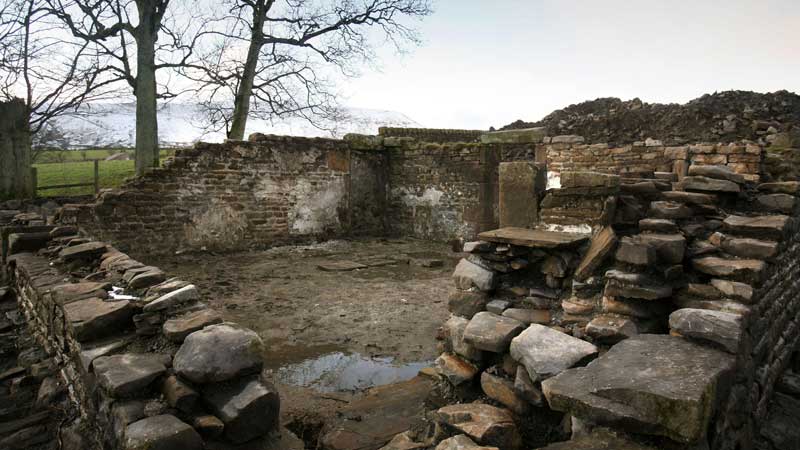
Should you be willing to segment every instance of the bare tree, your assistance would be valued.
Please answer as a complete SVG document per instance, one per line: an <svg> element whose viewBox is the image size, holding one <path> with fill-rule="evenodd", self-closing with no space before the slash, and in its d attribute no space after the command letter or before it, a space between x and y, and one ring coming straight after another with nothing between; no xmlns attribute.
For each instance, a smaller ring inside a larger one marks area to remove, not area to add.
<svg viewBox="0 0 800 450"><path fill-rule="evenodd" d="M53 118L76 108L85 102L102 98L109 93L116 80L114 75L107 71L101 56L92 45L72 38L71 34L62 32L59 25L49 13L45 0L5 0L0 3L0 99L3 133L12 137L0 143L0 197L24 198L36 194L30 167L33 161L31 132L35 138L42 136Z"/></svg>
<svg viewBox="0 0 800 450"><path fill-rule="evenodd" d="M49 5L43 0L7 0L0 8L0 97L6 101L16 98L22 98L30 115L29 122L30 131L35 136L46 134L52 118L74 110L83 103L109 98L114 92L114 84L121 79L106 67L103 55L90 43L75 39L70 34L60 31L60 23L50 13Z"/></svg>
<svg viewBox="0 0 800 450"><path fill-rule="evenodd" d="M188 0L97 0L90 2L83 0L45 0L50 6L50 12L61 20L75 37L98 46L109 59L108 69L127 82L132 89L136 102L136 131L135 156L136 174L142 174L150 168L159 165L159 155L157 105L158 99L174 98L178 93L170 91L169 82L159 83L156 76L158 69L178 67L191 54L194 47L193 40L185 41L186 35L193 26L193 17L176 18L176 13L170 14L170 4L178 4L181 12L189 10L196 3ZM164 42L159 43L159 36L165 37Z"/></svg>
<svg viewBox="0 0 800 450"><path fill-rule="evenodd" d="M374 57L374 40L381 36L401 51L406 43L418 43L417 32L403 22L407 19L423 17L431 13L430 0L351 0L335 1L309 0L223 0L225 11L217 21L218 27L206 31L206 36L214 38L204 51L195 53L198 58L182 66L184 75L202 85L198 89L212 125L218 129L224 129L230 139L243 139L248 117L252 116L269 118L287 116L300 116L314 123L316 118L336 114L334 86L325 74L331 67L346 75L356 75L355 64Z"/></svg>

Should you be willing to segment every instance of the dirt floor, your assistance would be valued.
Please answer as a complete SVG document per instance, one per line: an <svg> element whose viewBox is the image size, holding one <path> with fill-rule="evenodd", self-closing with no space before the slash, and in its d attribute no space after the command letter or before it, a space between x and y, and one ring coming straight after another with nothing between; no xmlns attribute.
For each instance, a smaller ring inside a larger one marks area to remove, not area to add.
<svg viewBox="0 0 800 450"><path fill-rule="evenodd" d="M229 254L195 253L159 258L158 264L168 273L194 283L200 288L211 307L222 312L225 320L237 322L256 331L266 343L265 361L283 398L282 407L286 422L302 420L305 426L314 421L328 421L339 412L368 394L367 388L410 380L437 357L435 333L448 317L447 298L452 286L450 276L460 256L442 244L406 239L386 240L331 241L314 245L281 247L269 250Z"/></svg>

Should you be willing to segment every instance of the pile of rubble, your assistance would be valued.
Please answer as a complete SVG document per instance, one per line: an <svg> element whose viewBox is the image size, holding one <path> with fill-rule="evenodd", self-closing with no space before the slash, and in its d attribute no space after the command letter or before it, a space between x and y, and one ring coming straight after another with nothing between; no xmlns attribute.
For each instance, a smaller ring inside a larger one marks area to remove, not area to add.
<svg viewBox="0 0 800 450"><path fill-rule="evenodd" d="M727 91L702 96L683 105L645 103L638 99L623 101L617 98L600 98L557 110L535 123L527 123L519 120L502 128L503 130L545 127L550 136L570 134L584 136L588 142L596 143L629 144L649 138L660 140L670 145L691 142L729 142L744 139L766 142L777 139L784 140L789 138L800 144L800 96L787 91L780 91L764 94L745 91Z"/></svg>
<svg viewBox="0 0 800 450"><path fill-rule="evenodd" d="M232 323L223 322L219 314L205 306L195 285L168 276L158 268L140 263L108 245L79 236L74 228L39 224L33 216L23 225L4 228L6 268L19 304L39 343L56 368L80 414L73 427L87 430L72 448L179 448L183 449L226 448L257 440L261 448L302 448L302 443L279 425L280 399L275 389L263 377L263 343L255 332Z"/></svg>
<svg viewBox="0 0 800 450"><path fill-rule="evenodd" d="M452 274L456 288L448 301L452 316L442 327L442 354L436 361L436 372L467 402L479 387L481 401L448 407L459 411L448 417L446 408L433 414L434 429L450 433L427 432L427 440L415 441L408 433L386 448L438 448L522 448L518 428L552 410L566 414L564 427L572 430L572 441L552 445L549 449L615 448L725 448L740 437L738 428L759 415L754 403L767 404L771 388L764 376L780 376L798 339L797 320L800 305L792 288L774 290L783 258L795 258L800 182L753 183L724 166L691 165L684 174L656 173L637 179L597 173L562 174L562 190L548 192L541 203L540 224L536 229L504 228L480 234L481 241L464 244L465 256ZM772 315L777 334L758 327L778 304L786 310ZM440 439L461 432L475 444L456 446ZM755 389L754 398L738 399L740 392ZM557 202L567 214L553 213ZM420 446L402 444L408 439ZM757 382L754 373L764 373ZM592 204L582 209L579 202Z"/></svg>

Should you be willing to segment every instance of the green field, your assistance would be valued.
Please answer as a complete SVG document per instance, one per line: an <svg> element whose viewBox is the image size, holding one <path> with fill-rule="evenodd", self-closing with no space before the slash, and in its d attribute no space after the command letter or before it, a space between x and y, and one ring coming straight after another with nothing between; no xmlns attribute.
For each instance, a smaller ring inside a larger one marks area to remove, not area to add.
<svg viewBox="0 0 800 450"><path fill-rule="evenodd" d="M134 161L102 161L109 155L124 151L132 153L132 150L122 150L116 149L111 151L103 149L101 150L43 152L36 158L36 162L33 166L37 169L37 185L41 187L55 185L86 183L93 183L93 159L99 159L99 180L100 188L111 188L120 186L125 180L134 176L135 170ZM95 193L93 186L39 190L37 195L41 197L56 196L64 196L87 195ZM162 160L172 154L175 150L161 150Z"/></svg>

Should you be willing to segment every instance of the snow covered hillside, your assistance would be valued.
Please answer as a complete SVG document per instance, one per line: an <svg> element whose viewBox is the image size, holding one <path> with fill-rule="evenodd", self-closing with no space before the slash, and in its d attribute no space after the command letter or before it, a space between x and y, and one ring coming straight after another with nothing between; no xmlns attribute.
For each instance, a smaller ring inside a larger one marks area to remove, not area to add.
<svg viewBox="0 0 800 450"><path fill-rule="evenodd" d="M133 147L135 139L135 105L131 103L93 105L84 108L78 113L62 116L52 121L52 125L63 139L59 139L58 146L70 148L93 147ZM271 122L250 118L246 135L253 132L271 134L316 137L340 137L348 133L377 134L378 128L383 126L398 127L420 127L421 125L401 113L390 111L355 108L346 108L345 113L347 118L341 121L324 123L323 126L335 131L320 130L304 120L295 118ZM223 132L205 132L202 112L197 105L182 103L172 103L163 106L159 111L159 138L163 146L187 146L197 141L220 142L226 137Z"/></svg>

